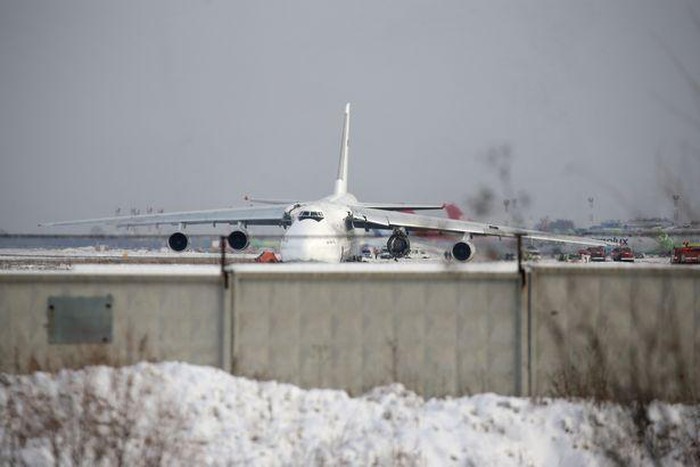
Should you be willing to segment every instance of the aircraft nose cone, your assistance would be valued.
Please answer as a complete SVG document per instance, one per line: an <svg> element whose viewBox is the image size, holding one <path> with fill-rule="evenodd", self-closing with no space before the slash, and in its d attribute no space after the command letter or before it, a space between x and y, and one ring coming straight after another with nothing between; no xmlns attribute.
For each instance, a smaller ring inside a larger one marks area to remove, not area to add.
<svg viewBox="0 0 700 467"><path fill-rule="evenodd" d="M339 262L341 258L341 253L335 233L331 227L324 221L317 221L310 219L294 222L282 238L280 253L283 262L306 261L333 262Z"/></svg>

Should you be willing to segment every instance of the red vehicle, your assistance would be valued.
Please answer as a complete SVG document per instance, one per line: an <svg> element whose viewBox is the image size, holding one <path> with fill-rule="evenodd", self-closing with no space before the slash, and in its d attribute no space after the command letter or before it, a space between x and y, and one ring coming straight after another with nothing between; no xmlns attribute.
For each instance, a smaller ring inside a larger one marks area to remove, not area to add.
<svg viewBox="0 0 700 467"><path fill-rule="evenodd" d="M620 262L620 261L625 262L634 262L635 257L633 252L631 248L627 247L617 247L612 250L611 255L612 260Z"/></svg>
<svg viewBox="0 0 700 467"><path fill-rule="evenodd" d="M603 262L606 260L606 256L605 247L601 246L595 246L587 248L587 253L590 257L590 261L595 262Z"/></svg>
<svg viewBox="0 0 700 467"><path fill-rule="evenodd" d="M671 263L676 264L700 264L700 244L696 244L684 243L683 246L677 247L674 248L671 260Z"/></svg>

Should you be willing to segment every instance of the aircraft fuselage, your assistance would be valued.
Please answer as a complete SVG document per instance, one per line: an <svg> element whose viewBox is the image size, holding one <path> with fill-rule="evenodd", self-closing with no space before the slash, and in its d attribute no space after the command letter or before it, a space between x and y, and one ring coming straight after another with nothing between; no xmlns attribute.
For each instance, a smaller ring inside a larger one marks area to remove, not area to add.
<svg viewBox="0 0 700 467"><path fill-rule="evenodd" d="M357 201L354 196L347 194L340 196L331 196L318 201L295 207L290 211L292 222L282 237L280 248L280 254L284 262L303 262L310 261L335 263L348 260L356 253L355 230L352 223L351 210L347 205Z"/></svg>

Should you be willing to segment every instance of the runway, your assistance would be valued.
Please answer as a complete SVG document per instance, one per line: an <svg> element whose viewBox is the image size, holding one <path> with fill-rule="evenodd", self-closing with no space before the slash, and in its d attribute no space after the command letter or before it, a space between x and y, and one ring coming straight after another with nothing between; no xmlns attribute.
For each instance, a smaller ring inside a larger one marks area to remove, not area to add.
<svg viewBox="0 0 700 467"><path fill-rule="evenodd" d="M222 265L222 253L190 251L179 253L173 252L165 248L159 249L136 249L93 247L81 247L77 248L0 248L0 270L68 270L81 265L169 265L173 266L202 265ZM650 256L643 258L637 258L634 263L618 263L609 261L598 263L582 263L578 261L561 262L554 258L545 257L540 260L523 263L527 265L564 265L587 264L601 268L618 267L628 267L637 268L646 266L669 264L671 260L667 257ZM377 266L381 264L396 265L410 264L416 266L425 265L430 268L448 265L453 268L464 265L460 263L447 261L440 254L429 257L403 258L399 260L365 258L360 263ZM234 253L227 251L223 260L225 266L248 263L255 263L262 250L243 253ZM465 264L472 265L478 264L482 268L489 264L500 270L505 265L517 265L514 260L506 261L502 260L492 261L479 259Z"/></svg>
<svg viewBox="0 0 700 467"><path fill-rule="evenodd" d="M0 249L0 270L25 269L49 270L54 269L70 269L75 265L220 265L222 260L220 253L194 252L175 253L165 249L159 250L133 249L104 249L92 247L82 247L80 248L54 249L24 249L18 248ZM254 262L258 254L236 254L226 253L225 264L245 263Z"/></svg>

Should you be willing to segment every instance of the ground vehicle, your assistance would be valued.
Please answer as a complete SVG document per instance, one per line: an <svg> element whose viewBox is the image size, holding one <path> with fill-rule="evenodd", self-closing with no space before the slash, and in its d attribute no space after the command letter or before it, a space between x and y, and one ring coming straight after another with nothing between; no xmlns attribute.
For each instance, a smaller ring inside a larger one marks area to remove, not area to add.
<svg viewBox="0 0 700 467"><path fill-rule="evenodd" d="M700 244L691 244L686 242L681 247L674 247L671 259L671 263L676 264L700 264Z"/></svg>
<svg viewBox="0 0 700 467"><path fill-rule="evenodd" d="M604 262L606 259L606 255L605 248L601 246L596 246L587 248L588 255L590 255L590 261L595 262Z"/></svg>
<svg viewBox="0 0 700 467"><path fill-rule="evenodd" d="M542 257L540 251L536 247L532 246L528 246L525 250L524 254L525 260L530 261L537 261L541 260Z"/></svg>
<svg viewBox="0 0 700 467"><path fill-rule="evenodd" d="M611 255L611 259L614 261L630 262L634 262L635 257L634 253L631 248L627 247L617 247L612 250Z"/></svg>

